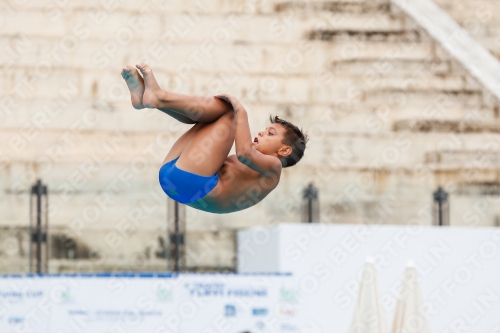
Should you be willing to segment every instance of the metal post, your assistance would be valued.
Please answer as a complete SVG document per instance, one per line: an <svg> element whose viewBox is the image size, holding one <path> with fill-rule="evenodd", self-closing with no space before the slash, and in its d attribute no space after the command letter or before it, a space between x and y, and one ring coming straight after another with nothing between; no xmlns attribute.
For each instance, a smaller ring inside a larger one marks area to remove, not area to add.
<svg viewBox="0 0 500 333"><path fill-rule="evenodd" d="M309 197L308 198L308 222L311 223L312 223L313 218L312 209L312 202L313 198L311 196Z"/></svg>
<svg viewBox="0 0 500 333"><path fill-rule="evenodd" d="M184 242L185 228L185 206L180 204L172 199L168 198L168 222L169 226L168 230L169 248L168 263L169 268L177 272L183 271L185 267L185 246Z"/></svg>
<svg viewBox="0 0 500 333"><path fill-rule="evenodd" d="M303 198L305 201L303 207L303 218L304 222L310 223L315 222L319 222L319 212L318 191L311 182L310 182L303 192Z"/></svg>
<svg viewBox="0 0 500 333"><path fill-rule="evenodd" d="M179 239L180 235L179 234L179 204L176 200L174 207L175 211L175 271L179 273L179 245L180 247Z"/></svg>
<svg viewBox="0 0 500 333"><path fill-rule="evenodd" d="M36 185L37 209L37 226L36 230L37 240L37 273L41 273L41 259L42 261L41 254L42 235L41 224L41 201L42 189L41 182L42 181L38 180Z"/></svg>
<svg viewBox="0 0 500 333"><path fill-rule="evenodd" d="M41 180L37 180L36 184L31 187L30 212L30 272L36 271L36 273L46 273L48 270L48 248L47 244L48 220L48 202L47 195L48 193L47 186L42 184Z"/></svg>
<svg viewBox="0 0 500 333"><path fill-rule="evenodd" d="M442 187L440 187L433 193L434 207L434 225L444 226L445 225L449 225L449 210L448 193L444 191Z"/></svg>

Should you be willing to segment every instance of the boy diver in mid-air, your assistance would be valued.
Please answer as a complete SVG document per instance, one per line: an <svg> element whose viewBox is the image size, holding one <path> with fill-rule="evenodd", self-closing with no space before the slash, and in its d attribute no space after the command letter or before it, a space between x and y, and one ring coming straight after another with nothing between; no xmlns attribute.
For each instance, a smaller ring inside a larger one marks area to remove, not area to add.
<svg viewBox="0 0 500 333"><path fill-rule="evenodd" d="M165 158L159 172L160 185L168 196L179 202L200 210L215 213L228 213L238 211L255 205L268 195L279 183L282 168L295 165L303 156L307 141L307 135L294 125L276 116L272 118L270 126L259 132L252 142L248 121L247 112L240 102L232 96L223 94L213 97L189 96L165 91L160 88L149 66L144 63L137 66L142 75L133 67L127 66L121 71L131 93L132 104L136 109L149 108L156 108L183 123L194 125L176 141ZM234 141L236 145L236 155L228 155Z"/></svg>

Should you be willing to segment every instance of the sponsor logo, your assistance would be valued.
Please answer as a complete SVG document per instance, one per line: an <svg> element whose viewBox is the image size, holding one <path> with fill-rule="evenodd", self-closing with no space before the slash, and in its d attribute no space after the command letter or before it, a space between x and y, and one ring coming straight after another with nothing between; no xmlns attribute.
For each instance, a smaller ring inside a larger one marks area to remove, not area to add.
<svg viewBox="0 0 500 333"><path fill-rule="evenodd" d="M255 316L266 316L268 313L268 309L266 308L256 308L252 309L252 314Z"/></svg>
<svg viewBox="0 0 500 333"><path fill-rule="evenodd" d="M27 290L23 292L24 291L4 290L0 290L0 299L5 299L9 301L10 302L21 301L22 299L35 298L39 298L43 296L43 291L41 290Z"/></svg>
<svg viewBox="0 0 500 333"><path fill-rule="evenodd" d="M212 297L221 296L244 297L266 297L268 294L267 289L264 288L254 287L243 288L239 287L229 287L224 284L220 283L187 283L183 286L189 291L190 296L199 297Z"/></svg>
<svg viewBox="0 0 500 333"><path fill-rule="evenodd" d="M255 324L256 328L260 330L264 330L266 326L264 322L262 321L257 321Z"/></svg>
<svg viewBox="0 0 500 333"><path fill-rule="evenodd" d="M236 307L233 305L229 304L225 306L225 316L228 317L232 317L236 316Z"/></svg>
<svg viewBox="0 0 500 333"><path fill-rule="evenodd" d="M172 292L173 291L160 286L157 287L156 293L157 299L160 301L171 301L173 297Z"/></svg>
<svg viewBox="0 0 500 333"><path fill-rule="evenodd" d="M87 310L83 309L71 309L69 310L68 311L68 315L73 316L88 316L89 314L89 312Z"/></svg>
<svg viewBox="0 0 500 333"><path fill-rule="evenodd" d="M267 296L267 290L263 288L256 288L250 287L248 288L230 288L228 289L226 294L227 296L242 297L263 297Z"/></svg>
<svg viewBox="0 0 500 333"><path fill-rule="evenodd" d="M293 289L289 289L285 288L282 286L280 289L280 297L281 301L291 303L297 302L298 300L298 295L297 291Z"/></svg>
<svg viewBox="0 0 500 333"><path fill-rule="evenodd" d="M293 306L291 306L281 305L280 307L279 305L278 312L279 316L286 317L296 317L298 314L298 308Z"/></svg>
<svg viewBox="0 0 500 333"><path fill-rule="evenodd" d="M23 297L23 296L22 292L9 290L0 290L0 298L5 299L10 299L8 300L15 299L22 299Z"/></svg>
<svg viewBox="0 0 500 333"><path fill-rule="evenodd" d="M44 292L41 290L28 290L25 292L25 296L28 298L39 298L43 296Z"/></svg>
<svg viewBox="0 0 500 333"><path fill-rule="evenodd" d="M72 302L73 300L70 287L62 285L58 285L51 290L51 296L53 300L57 303L65 303Z"/></svg>
<svg viewBox="0 0 500 333"><path fill-rule="evenodd" d="M14 324L19 324L23 323L24 319L24 317L18 317L12 316L14 317L9 317L8 319L8 323L11 324L16 325Z"/></svg>
<svg viewBox="0 0 500 333"><path fill-rule="evenodd" d="M185 286L191 296L201 297L214 296L224 296L225 286L219 283L186 283Z"/></svg>
<svg viewBox="0 0 500 333"><path fill-rule="evenodd" d="M281 331L291 332L295 332L297 331L297 327L293 325L287 324L282 324L281 327Z"/></svg>

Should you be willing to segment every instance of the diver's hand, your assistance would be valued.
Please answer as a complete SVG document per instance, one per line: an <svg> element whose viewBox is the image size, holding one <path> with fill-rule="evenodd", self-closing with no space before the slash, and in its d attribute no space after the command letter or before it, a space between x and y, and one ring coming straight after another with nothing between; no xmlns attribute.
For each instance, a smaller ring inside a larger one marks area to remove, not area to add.
<svg viewBox="0 0 500 333"><path fill-rule="evenodd" d="M237 113L242 110L245 110L243 106L234 96L226 94L221 94L219 95L213 96L228 103L232 106L235 113Z"/></svg>

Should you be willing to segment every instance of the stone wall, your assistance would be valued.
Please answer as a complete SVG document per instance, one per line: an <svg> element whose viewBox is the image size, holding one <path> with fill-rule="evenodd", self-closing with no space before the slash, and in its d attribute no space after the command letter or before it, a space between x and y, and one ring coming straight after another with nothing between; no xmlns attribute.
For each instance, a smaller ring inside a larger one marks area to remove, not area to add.
<svg viewBox="0 0 500 333"><path fill-rule="evenodd" d="M466 0L435 0L435 2L463 27L479 42L493 54L500 59L500 40L499 36L500 30L500 21L499 17L500 11L500 2L493 0L482 0L478 1Z"/></svg>
<svg viewBox="0 0 500 333"><path fill-rule="evenodd" d="M187 264L190 269L235 269L235 231L239 228L282 222L300 222L302 189L311 181L320 189L321 223L432 224L432 192L440 185L450 192L451 225L493 226L499 213L498 196L500 142L498 101L482 89L475 80L417 25L387 1L343 1L311 2L206 0L175 2L92 1L63 2L33 1L2 3L0 45L5 52L0 56L0 150L1 272L27 271L29 203L29 188L39 177L49 186L51 249L51 271L165 270L164 254L167 228L167 200L157 183L157 171L174 140L190 127L154 110L133 110L120 72L123 65L146 61L151 64L163 88L190 94L230 93L240 98L248 108L252 132L265 127L269 114L278 114L306 129L311 137L304 159L295 167L284 170L279 187L262 202L246 211L225 215L209 214L187 208Z"/></svg>

